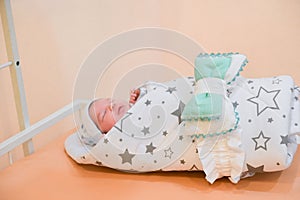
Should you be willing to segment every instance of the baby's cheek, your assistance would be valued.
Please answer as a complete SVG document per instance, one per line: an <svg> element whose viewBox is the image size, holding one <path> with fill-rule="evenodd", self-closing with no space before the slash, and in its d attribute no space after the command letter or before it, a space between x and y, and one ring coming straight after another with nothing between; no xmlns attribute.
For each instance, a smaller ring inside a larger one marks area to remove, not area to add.
<svg viewBox="0 0 300 200"><path fill-rule="evenodd" d="M109 130L114 126L116 122L113 120L109 123Z"/></svg>
<svg viewBox="0 0 300 200"><path fill-rule="evenodd" d="M97 120L96 124L99 130L100 129L101 131L101 125L99 120Z"/></svg>
<svg viewBox="0 0 300 200"><path fill-rule="evenodd" d="M114 125L115 125L116 121L112 118L105 120L105 122L101 124L103 125L100 127L102 127L104 132L109 132Z"/></svg>

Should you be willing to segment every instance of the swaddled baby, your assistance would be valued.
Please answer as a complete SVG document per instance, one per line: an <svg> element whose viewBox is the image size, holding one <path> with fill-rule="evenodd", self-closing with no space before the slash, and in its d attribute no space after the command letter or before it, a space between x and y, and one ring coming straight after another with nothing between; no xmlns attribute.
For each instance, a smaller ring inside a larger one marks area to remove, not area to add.
<svg viewBox="0 0 300 200"><path fill-rule="evenodd" d="M95 100L90 104L89 109L89 115L92 120L98 128L102 133L106 133L114 126L116 122L124 116L124 115L129 109L143 94L141 94L141 89L134 89L136 90L132 90L131 89L129 102L119 100L115 100L110 98L99 99Z"/></svg>
<svg viewBox="0 0 300 200"><path fill-rule="evenodd" d="M207 55L198 55L196 60L195 77L189 77L162 83L149 84L131 92L129 102L119 101L111 99L99 99L91 102L78 112L79 128L77 133L66 141L66 149L70 156L79 163L99 165L121 170L139 172L144 172L161 170L165 171L182 170L203 170L206 175L206 179L211 183L224 176L229 177L232 182L237 183L241 177L251 176L257 172L271 172L285 169L290 165L297 147L299 128L299 117L298 89L291 78L286 76L256 79L246 79L238 75L247 61L245 56L237 54L225 54ZM275 82L280 79L280 84Z"/></svg>

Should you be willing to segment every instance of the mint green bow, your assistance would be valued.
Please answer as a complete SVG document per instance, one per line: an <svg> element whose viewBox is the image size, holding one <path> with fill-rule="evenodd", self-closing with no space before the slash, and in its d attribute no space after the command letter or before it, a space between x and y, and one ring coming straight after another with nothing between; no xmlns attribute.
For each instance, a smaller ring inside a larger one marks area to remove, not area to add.
<svg viewBox="0 0 300 200"><path fill-rule="evenodd" d="M182 114L182 120L207 120L218 119L222 114L224 94L216 93L215 90L209 90L215 86L211 82L208 84L205 93L200 87L200 90L196 91L194 95L185 107ZM221 54L201 54L195 58L195 64L194 73L196 84L201 80L203 86L205 83L207 78L214 78L221 79L226 84L233 80L224 80L230 77L235 77L239 75L239 71L241 71L243 66L246 64L247 60L245 60L237 71L234 71L235 74L230 76L226 76L228 71L231 66L232 60L232 56L239 53L229 53Z"/></svg>

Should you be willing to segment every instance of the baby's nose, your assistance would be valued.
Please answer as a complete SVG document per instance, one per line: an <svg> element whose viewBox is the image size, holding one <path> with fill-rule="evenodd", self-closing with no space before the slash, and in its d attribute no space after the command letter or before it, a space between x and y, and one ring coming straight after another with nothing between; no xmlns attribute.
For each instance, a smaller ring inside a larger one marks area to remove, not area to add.
<svg viewBox="0 0 300 200"><path fill-rule="evenodd" d="M112 105L108 105L106 108L107 110L112 111L112 107L114 107Z"/></svg>

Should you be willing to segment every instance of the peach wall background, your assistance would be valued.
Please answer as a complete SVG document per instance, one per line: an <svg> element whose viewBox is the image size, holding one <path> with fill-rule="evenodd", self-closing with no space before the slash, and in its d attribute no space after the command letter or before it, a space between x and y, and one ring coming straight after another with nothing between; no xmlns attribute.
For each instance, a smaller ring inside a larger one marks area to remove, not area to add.
<svg viewBox="0 0 300 200"><path fill-rule="evenodd" d="M248 77L262 77L280 75L284 74L293 76L297 84L300 84L300 61L299 57L300 43L300 0L253 0L249 1L235 0L163 0L129 0L125 1L113 0L47 0L11 0L15 26L30 118L31 123L34 123L67 104L71 102L74 82L81 65L92 49L105 40L114 35L131 29L152 26L166 28L177 31L197 41L206 52L239 52L247 55L249 62L242 75ZM108 85L106 90L96 91L96 95L110 96L110 90L118 85L119 78L116 72L122 70L130 70L144 63L160 63L169 67L174 74L165 71L158 77L154 69L147 78L171 78L177 74L186 75L192 74L192 68L183 60L171 54L157 51L143 51L130 54L118 60L104 78ZM16 133L18 129L9 76L9 69L0 72L0 142ZM72 118L69 117L33 140L38 150L74 126ZM2 34L0 40L0 62L2 63L6 61ZM21 147L12 152L15 160L22 158ZM4 156L0 160L0 169L8 165L8 158ZM142 79L136 70L137 81L122 85L129 88ZM125 97L128 92L123 89L120 93L120 97Z"/></svg>

